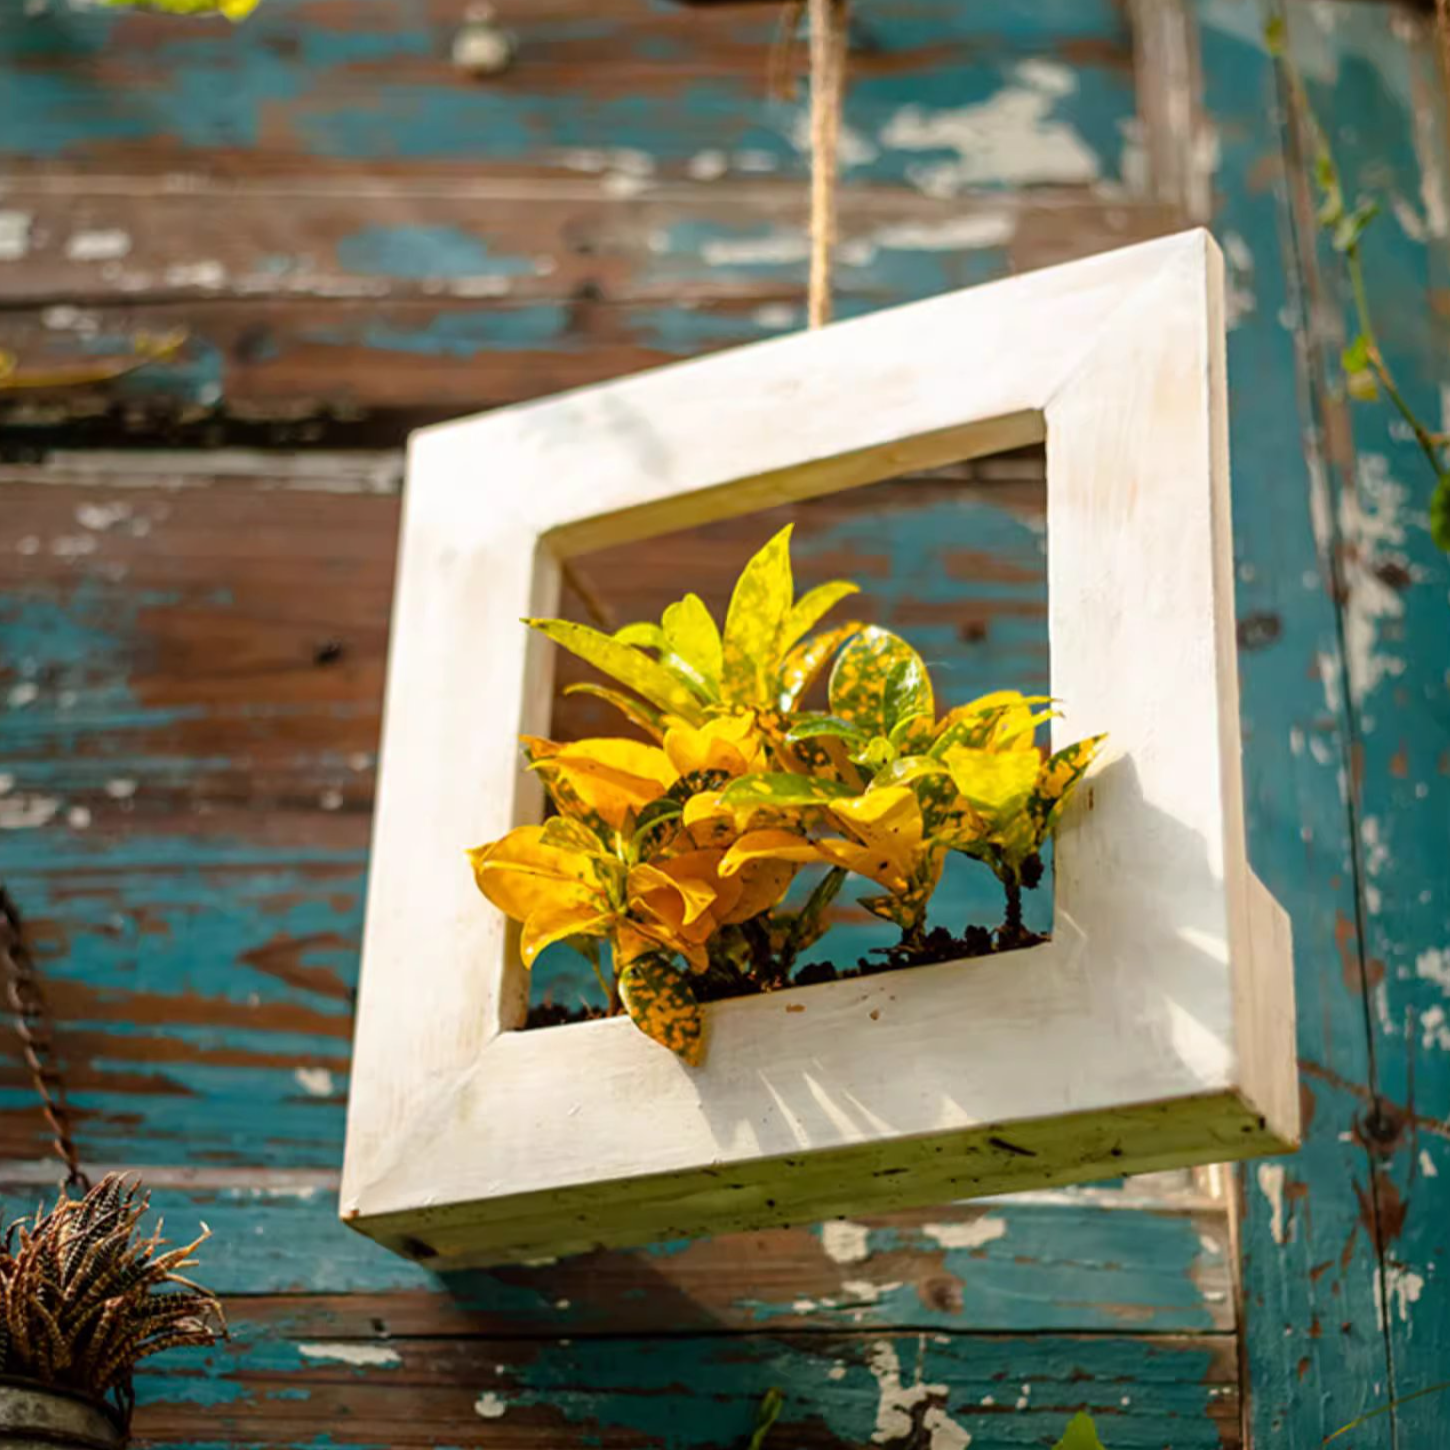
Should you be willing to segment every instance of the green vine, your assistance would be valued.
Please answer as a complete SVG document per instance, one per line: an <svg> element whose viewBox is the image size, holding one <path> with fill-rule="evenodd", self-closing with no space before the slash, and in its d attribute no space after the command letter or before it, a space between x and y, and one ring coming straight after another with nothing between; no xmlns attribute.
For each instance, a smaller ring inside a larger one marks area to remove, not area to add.
<svg viewBox="0 0 1450 1450"><path fill-rule="evenodd" d="M1429 507L1430 535L1438 548L1450 553L1450 434L1435 431L1413 410L1384 358L1373 323L1361 244L1364 232L1382 211L1377 199L1362 196L1351 206L1347 203L1342 178L1325 131L1312 106L1302 76L1289 55L1287 28L1282 17L1276 17L1266 26L1265 38L1270 53L1278 63L1312 151L1312 173L1319 200L1315 218L1342 263L1352 298L1357 333L1340 355L1349 397L1366 403L1386 398L1412 433L1436 480Z"/></svg>

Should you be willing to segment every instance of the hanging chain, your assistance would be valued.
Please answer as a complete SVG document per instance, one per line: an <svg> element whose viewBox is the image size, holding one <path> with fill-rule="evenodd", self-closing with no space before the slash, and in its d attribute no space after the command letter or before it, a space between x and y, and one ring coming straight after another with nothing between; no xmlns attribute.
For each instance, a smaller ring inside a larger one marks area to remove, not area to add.
<svg viewBox="0 0 1450 1450"><path fill-rule="evenodd" d="M91 1184L81 1167L72 1132L70 1114L48 1007L33 958L28 948L18 910L4 887L0 884L0 966L6 997L22 1046L24 1059L53 1137L53 1148L67 1168L66 1187L88 1190Z"/></svg>

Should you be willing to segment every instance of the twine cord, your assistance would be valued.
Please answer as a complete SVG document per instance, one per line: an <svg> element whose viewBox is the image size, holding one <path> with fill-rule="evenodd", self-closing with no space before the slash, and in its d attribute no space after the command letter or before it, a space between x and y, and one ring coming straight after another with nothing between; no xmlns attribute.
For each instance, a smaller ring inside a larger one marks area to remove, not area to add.
<svg viewBox="0 0 1450 1450"><path fill-rule="evenodd" d="M810 134L811 156L810 215L810 259L807 321L812 328L825 324L831 317L834 256L837 236L837 191L840 137L848 35L848 0L808 0L810 40Z"/></svg>

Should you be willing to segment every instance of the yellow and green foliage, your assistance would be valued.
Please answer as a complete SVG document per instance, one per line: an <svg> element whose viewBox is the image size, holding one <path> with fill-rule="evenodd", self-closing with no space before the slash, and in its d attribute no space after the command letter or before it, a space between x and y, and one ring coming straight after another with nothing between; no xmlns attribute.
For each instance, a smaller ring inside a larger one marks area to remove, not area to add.
<svg viewBox="0 0 1450 1450"><path fill-rule="evenodd" d="M526 966L549 944L569 940L593 961L612 1012L625 1011L644 1032L693 1064L704 1056L701 981L747 993L785 986L799 954L824 934L828 907L848 873L874 886L861 905L898 926L907 958L924 943L928 906L950 851L987 864L1004 886L1008 910L993 944L1000 951L1034 940L1021 926L1021 891L1041 878L1041 851L1101 742L1100 735L1045 756L1036 743L1037 728L1055 714L1048 699L1002 690L941 713L926 663L911 645L888 630L855 622L819 628L826 614L858 589L844 580L823 584L796 599L787 526L754 555L736 583L722 629L694 593L669 606L658 623L635 623L611 634L568 620L525 621L613 681L572 687L610 702L647 740L607 737L561 743L525 736L522 745L554 808L550 817L469 852L478 886L489 900L522 926L521 953ZM801 865L829 867L800 910L783 910L785 896ZM830 664L826 711L807 711L802 702ZM607 971L598 948L610 946Z"/></svg>
<svg viewBox="0 0 1450 1450"><path fill-rule="evenodd" d="M259 0L103 0L110 7L157 11L181 15L222 15L233 21L239 21L247 17L258 5Z"/></svg>

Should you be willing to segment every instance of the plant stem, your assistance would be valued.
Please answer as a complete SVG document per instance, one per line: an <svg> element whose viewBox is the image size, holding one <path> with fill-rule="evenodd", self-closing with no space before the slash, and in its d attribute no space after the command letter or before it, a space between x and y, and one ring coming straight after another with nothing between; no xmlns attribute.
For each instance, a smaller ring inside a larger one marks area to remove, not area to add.
<svg viewBox="0 0 1450 1450"><path fill-rule="evenodd" d="M1024 933L1022 906L1022 888L1020 879L1014 874L1002 880L1006 896L1006 911L1003 924L998 933L999 945L1003 943L1014 945L1021 940Z"/></svg>

